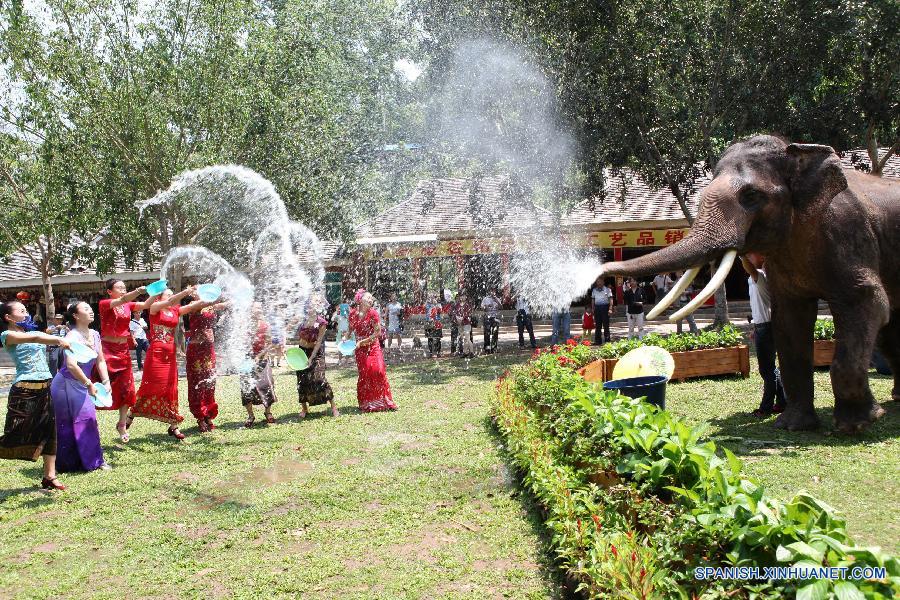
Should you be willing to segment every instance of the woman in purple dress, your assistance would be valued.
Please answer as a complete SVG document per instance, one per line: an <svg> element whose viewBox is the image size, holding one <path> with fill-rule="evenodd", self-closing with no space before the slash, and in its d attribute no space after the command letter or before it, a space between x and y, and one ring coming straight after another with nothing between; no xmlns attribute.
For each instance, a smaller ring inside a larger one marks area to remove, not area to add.
<svg viewBox="0 0 900 600"><path fill-rule="evenodd" d="M81 471L91 471L99 468L108 469L109 465L104 461L93 398L96 394L96 388L89 376L95 369L104 386L109 386L109 376L99 333L88 326L94 321L94 313L86 302L75 302L68 307L65 314L67 324L72 328L66 337L70 343L77 342L84 344L96 352L97 357L81 364L68 354L51 384L51 395L56 418L57 438L57 470L62 472Z"/></svg>

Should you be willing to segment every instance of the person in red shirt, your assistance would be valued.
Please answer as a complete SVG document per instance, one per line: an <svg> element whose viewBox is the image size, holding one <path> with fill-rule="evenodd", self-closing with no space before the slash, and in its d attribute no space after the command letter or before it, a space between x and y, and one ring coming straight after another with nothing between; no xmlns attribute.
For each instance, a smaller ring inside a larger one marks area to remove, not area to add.
<svg viewBox="0 0 900 600"><path fill-rule="evenodd" d="M454 317L459 325L460 333L460 355L470 357L474 356L474 346L472 336L472 317L473 307L464 293L460 293L457 300L455 313Z"/></svg>
<svg viewBox="0 0 900 600"><path fill-rule="evenodd" d="M373 412L389 410L397 410L386 374L386 370L382 352L377 340L381 331L380 319L374 308L374 299L370 293L361 290L357 293L358 305L350 314L349 331L345 336L356 335L356 347L355 354L358 370L357 394L359 407L362 412Z"/></svg>
<svg viewBox="0 0 900 600"><path fill-rule="evenodd" d="M140 387L136 395L136 400L132 413L133 417L145 417L169 424L168 434L178 440L184 439L184 434L180 432L179 425L183 419L179 412L178 403L178 369L176 355L175 332L181 316L198 312L212 303L201 301L196 294L196 288L192 285L175 295L169 288L161 294L151 298L150 311L150 345ZM180 306L180 300L192 294L195 300L186 306Z"/></svg>
<svg viewBox="0 0 900 600"><path fill-rule="evenodd" d="M271 410L271 405L277 401L274 389L274 379L272 369L268 359L269 352L272 347L271 330L263 315L261 305L257 302L251 307L251 329L253 336L250 355L248 359L253 363L249 373L241 374L241 398L248 415L244 428L251 428L255 421L253 406L261 404L264 408L264 414L267 423L272 424L276 422Z"/></svg>
<svg viewBox="0 0 900 600"><path fill-rule="evenodd" d="M128 430L133 420L128 411L135 405L136 397L130 350L131 333L129 328L132 312L140 312L147 308L149 301L141 302L133 301L146 290L142 285L129 293L124 282L118 279L110 279L105 283L109 298L101 300L99 304L102 349L106 359L113 402L109 408L98 408L98 410L119 410L119 418L116 428L122 442L129 442Z"/></svg>

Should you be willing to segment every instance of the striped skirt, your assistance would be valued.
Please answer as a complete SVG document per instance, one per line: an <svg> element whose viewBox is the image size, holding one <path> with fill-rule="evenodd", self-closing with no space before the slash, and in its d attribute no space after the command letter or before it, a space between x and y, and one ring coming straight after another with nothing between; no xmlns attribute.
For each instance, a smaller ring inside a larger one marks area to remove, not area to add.
<svg viewBox="0 0 900 600"><path fill-rule="evenodd" d="M6 419L3 434L0 438L0 458L36 461L40 455L55 455L57 442L55 417L50 393L51 387L51 380L43 381L21 381L13 385L9 393Z"/></svg>

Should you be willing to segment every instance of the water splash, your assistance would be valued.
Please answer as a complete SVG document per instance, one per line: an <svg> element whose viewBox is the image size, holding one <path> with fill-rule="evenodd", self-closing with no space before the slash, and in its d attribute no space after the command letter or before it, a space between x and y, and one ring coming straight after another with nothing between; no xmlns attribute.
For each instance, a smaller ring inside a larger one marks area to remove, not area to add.
<svg viewBox="0 0 900 600"><path fill-rule="evenodd" d="M573 301L583 296L602 271L602 264L599 258L584 251L571 247L561 240L551 240L547 238L539 238L537 251L526 254L514 255L510 261L510 283L513 289L527 300L533 312L539 315L548 315L555 311L569 308Z"/></svg>
<svg viewBox="0 0 900 600"><path fill-rule="evenodd" d="M174 248L166 255L160 272L172 282L187 276L201 283L212 282L222 287L229 306L220 316L216 331L217 371L223 373L241 369L249 351L253 334L251 314L254 302L258 302L273 333L285 338L287 332L304 320L308 310L324 308L314 301L324 288L324 270L321 243L313 232L304 225L290 220L284 203L272 184L255 171L237 165L216 165L186 172L176 177L168 189L137 205L141 213L154 207L167 206L176 210L181 220L178 224L191 244Z"/></svg>

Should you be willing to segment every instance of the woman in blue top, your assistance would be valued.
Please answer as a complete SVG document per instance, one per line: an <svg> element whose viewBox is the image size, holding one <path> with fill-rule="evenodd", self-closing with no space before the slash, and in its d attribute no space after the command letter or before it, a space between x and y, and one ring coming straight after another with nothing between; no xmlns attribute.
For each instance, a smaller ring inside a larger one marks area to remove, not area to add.
<svg viewBox="0 0 900 600"><path fill-rule="evenodd" d="M65 490L56 475L56 426L50 393L51 379L44 346L58 346L67 350L70 344L67 340L36 331L38 327L21 302L11 301L0 304L0 325L7 327L0 335L0 343L11 355L16 367L16 377L9 392L7 414L3 434L0 438L0 458L36 461L39 455L44 457L42 488L52 490Z"/></svg>

